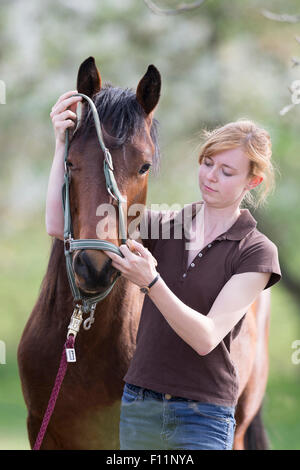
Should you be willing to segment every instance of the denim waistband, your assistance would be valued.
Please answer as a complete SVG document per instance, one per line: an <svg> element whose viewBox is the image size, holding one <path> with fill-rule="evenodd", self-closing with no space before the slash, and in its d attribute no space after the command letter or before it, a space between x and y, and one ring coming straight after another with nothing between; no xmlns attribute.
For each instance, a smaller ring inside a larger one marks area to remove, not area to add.
<svg viewBox="0 0 300 470"><path fill-rule="evenodd" d="M136 393L138 393L146 397L151 397L158 400L163 400L167 398L169 402L170 401L185 401L187 402L194 401L189 399L181 397L171 395L167 393L162 393L138 386L132 384L126 383L126 386L131 390Z"/></svg>

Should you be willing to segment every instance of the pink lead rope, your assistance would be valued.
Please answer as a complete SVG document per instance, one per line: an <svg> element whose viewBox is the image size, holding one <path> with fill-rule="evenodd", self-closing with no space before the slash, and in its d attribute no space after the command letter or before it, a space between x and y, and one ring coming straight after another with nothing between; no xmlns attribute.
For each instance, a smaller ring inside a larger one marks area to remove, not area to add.
<svg viewBox="0 0 300 470"><path fill-rule="evenodd" d="M70 335L67 339L65 343L62 355L58 372L56 377L55 382L48 404L39 433L38 434L33 450L39 450L45 435L50 419L52 415L61 386L67 370L68 362L75 362L75 354L74 345L75 339L73 335Z"/></svg>

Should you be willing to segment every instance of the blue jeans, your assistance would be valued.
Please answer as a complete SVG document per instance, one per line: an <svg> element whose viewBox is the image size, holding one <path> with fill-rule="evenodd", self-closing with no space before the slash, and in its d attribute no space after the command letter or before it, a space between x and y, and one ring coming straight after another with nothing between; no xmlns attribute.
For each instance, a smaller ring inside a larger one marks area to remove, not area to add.
<svg viewBox="0 0 300 470"><path fill-rule="evenodd" d="M120 450L176 450L180 449L197 450L232 450L235 426L234 412L236 407L222 406L209 403L205 403L160 393L129 384L125 384L121 405L120 428Z"/></svg>

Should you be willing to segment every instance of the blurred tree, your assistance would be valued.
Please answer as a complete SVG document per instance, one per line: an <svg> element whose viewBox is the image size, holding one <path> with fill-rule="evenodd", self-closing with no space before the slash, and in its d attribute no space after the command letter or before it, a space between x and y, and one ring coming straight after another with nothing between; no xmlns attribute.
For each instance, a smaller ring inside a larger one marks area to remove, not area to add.
<svg viewBox="0 0 300 470"><path fill-rule="evenodd" d="M278 167L277 189L269 199L269 205L258 212L259 225L280 247L281 261L288 273L286 277L299 282L298 266L300 258L297 242L299 230L298 210L299 188L298 182L300 163L298 157L298 107L281 119L278 113L286 104L286 97L289 84L297 79L297 67L287 68L287 56L297 56L298 43L293 44L290 37L293 32L299 33L297 23L269 22L261 13L261 1L257 0L225 2L221 0L197 2L162 2L174 8L201 5L191 11L184 11L177 15L156 15L142 2L135 0L87 0L83 3L78 0L29 0L0 3L0 43L1 79L6 83L7 103L0 107L0 145L1 151L0 206L1 229L5 234L24 226L30 214L38 214L42 219L48 178L54 147L53 133L49 113L54 103L64 91L74 88L78 66L89 54L94 56L105 80L124 87L134 86L148 64L153 63L160 69L163 81L162 98L157 114L161 124L161 139L164 157L160 176L150 181L149 202L186 203L199 198L196 176L198 135L200 128L210 128L241 117L249 117L268 129L272 138L274 159ZM295 0L285 2L286 15L292 15L299 3ZM282 6L280 0L264 0L264 7L274 9ZM150 3L161 7L162 1Z"/></svg>

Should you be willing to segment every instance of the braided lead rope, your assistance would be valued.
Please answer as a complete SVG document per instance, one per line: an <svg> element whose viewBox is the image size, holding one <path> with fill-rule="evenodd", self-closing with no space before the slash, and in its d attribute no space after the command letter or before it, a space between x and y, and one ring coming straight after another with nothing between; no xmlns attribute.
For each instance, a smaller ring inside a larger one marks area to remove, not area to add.
<svg viewBox="0 0 300 470"><path fill-rule="evenodd" d="M42 424L34 445L33 450L39 450L43 440L51 417L53 413L58 395L64 378L67 370L68 362L67 363L66 349L74 347L74 336L70 335L66 340L61 358L59 369L56 377L55 382L48 404L43 420Z"/></svg>

